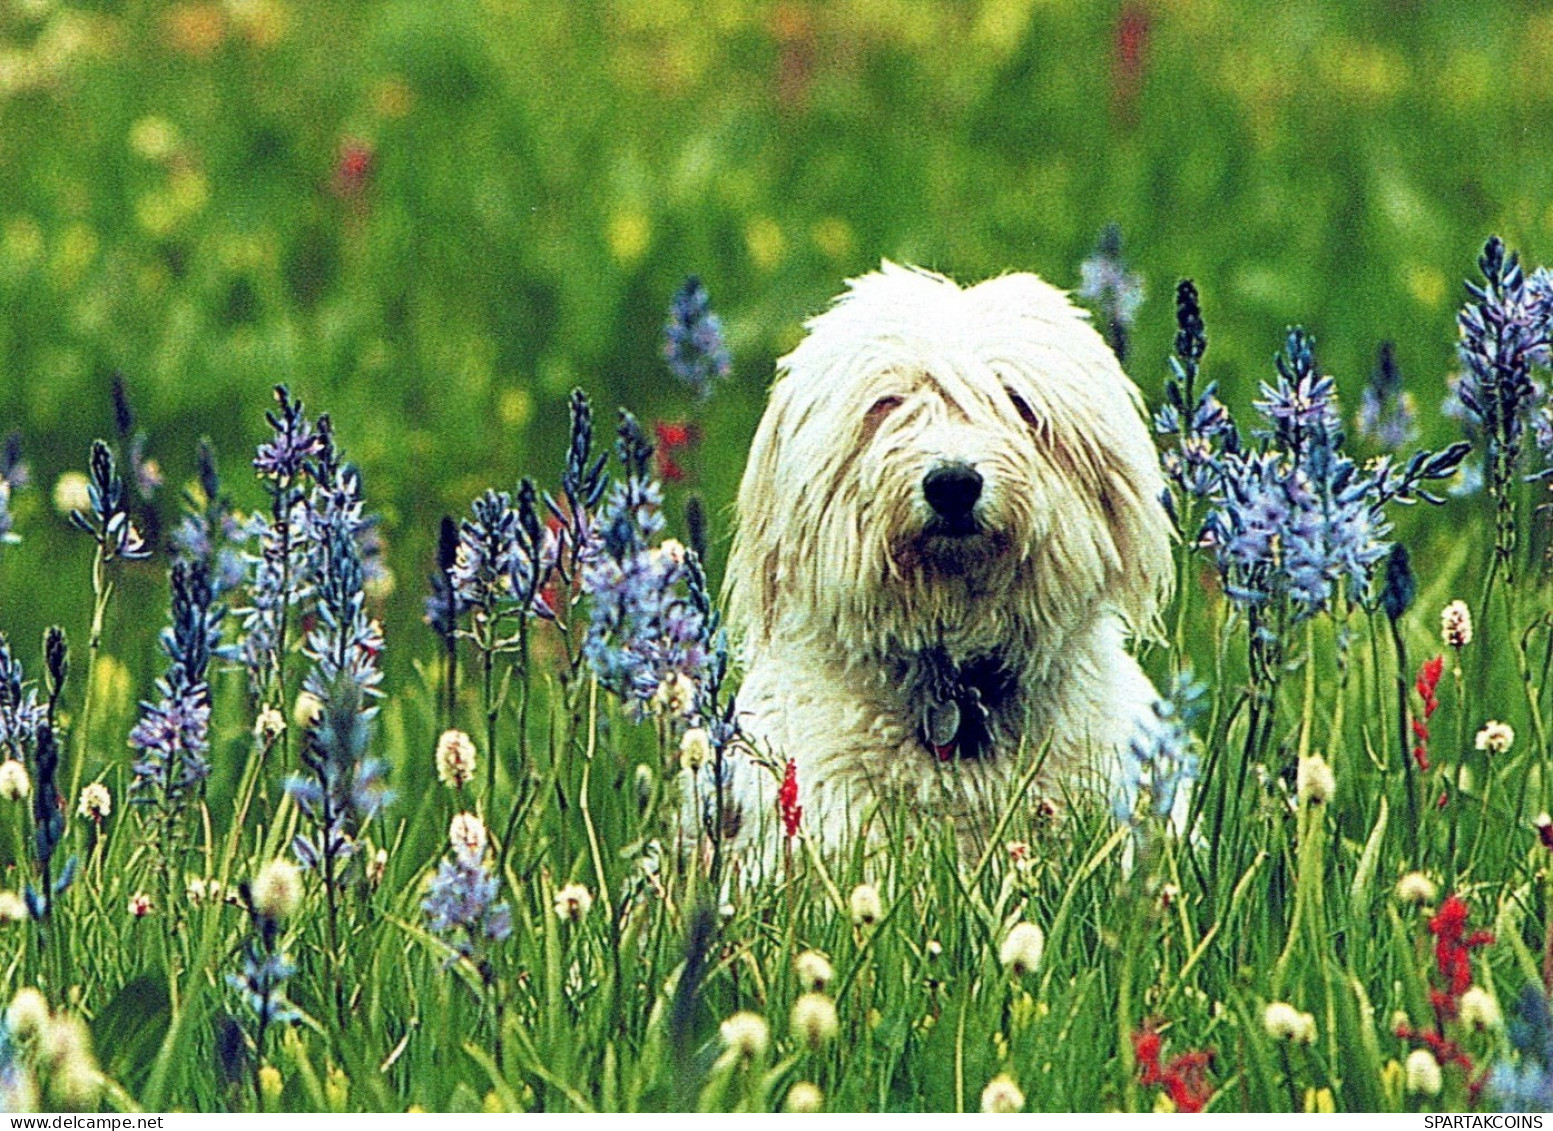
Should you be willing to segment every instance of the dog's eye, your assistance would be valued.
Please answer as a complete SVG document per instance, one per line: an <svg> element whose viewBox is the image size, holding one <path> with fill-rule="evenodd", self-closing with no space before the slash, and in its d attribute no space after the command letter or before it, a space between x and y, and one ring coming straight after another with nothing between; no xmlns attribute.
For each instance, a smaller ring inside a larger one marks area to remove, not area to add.
<svg viewBox="0 0 1553 1131"><path fill-rule="evenodd" d="M891 395L877 399L867 413L867 423L871 426L875 426L903 403L903 397Z"/></svg>
<svg viewBox="0 0 1553 1131"><path fill-rule="evenodd" d="M1036 415L1027 402L1020 394L1011 389L1006 389L1007 394L1019 415L1026 425L1036 430L1039 426Z"/></svg>

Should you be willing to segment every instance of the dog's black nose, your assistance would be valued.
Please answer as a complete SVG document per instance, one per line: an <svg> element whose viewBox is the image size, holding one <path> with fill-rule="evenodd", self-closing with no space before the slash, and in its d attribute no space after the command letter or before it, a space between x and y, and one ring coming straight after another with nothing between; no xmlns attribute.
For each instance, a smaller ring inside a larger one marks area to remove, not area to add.
<svg viewBox="0 0 1553 1131"><path fill-rule="evenodd" d="M969 517L981 493L984 478L972 467L963 463L949 463L935 468L927 474L923 481L924 496L934 511L944 519L961 520Z"/></svg>

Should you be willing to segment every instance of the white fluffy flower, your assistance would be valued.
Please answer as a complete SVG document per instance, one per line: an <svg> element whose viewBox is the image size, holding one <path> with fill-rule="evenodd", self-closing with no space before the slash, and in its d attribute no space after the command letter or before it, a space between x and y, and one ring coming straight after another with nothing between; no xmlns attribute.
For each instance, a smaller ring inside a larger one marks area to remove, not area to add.
<svg viewBox="0 0 1553 1131"><path fill-rule="evenodd" d="M554 896L554 908L557 915L563 922L578 922L587 916L593 903L593 897L586 887L578 883L570 883L557 890Z"/></svg>
<svg viewBox="0 0 1553 1131"><path fill-rule="evenodd" d="M992 1079L985 1087L981 1096L981 1112L986 1113L1016 1113L1022 1111L1025 1101L1025 1096L1011 1077L1006 1074L1000 1074Z"/></svg>
<svg viewBox="0 0 1553 1131"><path fill-rule="evenodd" d="M111 793L102 782L92 782L82 788L78 800L78 814L84 818L99 822L111 815L113 805Z"/></svg>
<svg viewBox="0 0 1553 1131"><path fill-rule="evenodd" d="M0 925L26 921L30 916L24 899L14 891L5 890L0 892Z"/></svg>
<svg viewBox="0 0 1553 1131"><path fill-rule="evenodd" d="M710 760L712 752L708 732L699 726L687 729L681 740L680 749L681 766L693 774L697 773Z"/></svg>
<svg viewBox="0 0 1553 1131"><path fill-rule="evenodd" d="M449 728L438 739L435 756L437 773L440 781L451 789L460 789L474 778L476 763L476 751L473 741L464 731Z"/></svg>
<svg viewBox="0 0 1553 1131"><path fill-rule="evenodd" d="M1420 1048L1409 1054L1404 1066L1406 1087L1409 1092L1419 1093L1428 1096L1438 1095L1443 1087L1442 1071L1438 1061L1429 1050Z"/></svg>
<svg viewBox="0 0 1553 1131"><path fill-rule="evenodd" d="M1409 905L1429 905L1434 903L1438 896L1438 886L1424 873L1415 871L1405 875L1399 880L1395 890L1396 899L1401 903Z"/></svg>
<svg viewBox="0 0 1553 1131"><path fill-rule="evenodd" d="M13 801L27 797L30 792L30 778L24 765L16 759L7 759L0 763L0 798Z"/></svg>
<svg viewBox="0 0 1553 1131"><path fill-rule="evenodd" d="M1471 1029L1483 1030L1497 1028L1502 1024L1503 1016L1497 1001L1489 992L1477 985L1472 985L1462 994L1459 1005L1459 1017L1463 1025Z"/></svg>
<svg viewBox="0 0 1553 1131"><path fill-rule="evenodd" d="M1475 749L1495 754L1501 754L1507 752L1513 744L1515 736L1513 728L1507 724L1496 720L1490 720L1475 735Z"/></svg>
<svg viewBox="0 0 1553 1131"><path fill-rule="evenodd" d="M1332 800L1336 792L1335 776L1329 764L1319 754L1299 759L1296 782L1298 799L1313 804L1324 804Z"/></svg>
<svg viewBox="0 0 1553 1131"><path fill-rule="evenodd" d="M1463 600L1452 600L1441 613L1442 639L1447 646L1459 649L1470 643L1473 637L1473 628L1470 610Z"/></svg>
<svg viewBox="0 0 1553 1131"><path fill-rule="evenodd" d="M823 991L834 977L834 971L831 963L824 955L812 950L807 950L798 955L794 964L796 974L801 985L808 991Z"/></svg>
<svg viewBox="0 0 1553 1131"><path fill-rule="evenodd" d="M801 1081L794 1084L787 1093L783 1109L789 1113L811 1113L820 1111L823 1105L823 1094L817 1086L807 1081Z"/></svg>
<svg viewBox="0 0 1553 1131"><path fill-rule="evenodd" d="M6 1011L5 1021L12 1034L19 1039L24 1040L41 1035L48 1027L50 1020L50 1011L47 1001L39 990L33 987L25 987L17 991Z"/></svg>
<svg viewBox="0 0 1553 1131"><path fill-rule="evenodd" d="M810 992L802 995L795 1001L791 1014L790 1027L794 1035L809 1049L816 1050L835 1037L840 1028L836 1008L833 1000L821 993Z"/></svg>
<svg viewBox="0 0 1553 1131"><path fill-rule="evenodd" d="M883 918L883 904L878 890L872 884L859 884L853 890L849 899L849 907L853 924L860 926L872 926Z"/></svg>
<svg viewBox="0 0 1553 1131"><path fill-rule="evenodd" d="M477 815L465 812L455 815L452 819L449 830L449 840L454 852L461 860L471 863L477 863L483 859L488 841L487 831L483 822Z"/></svg>
<svg viewBox="0 0 1553 1131"><path fill-rule="evenodd" d="M999 954L1001 963L1017 977L1021 977L1038 967L1044 951L1044 934L1038 925L1028 922L1019 922L1010 929L1002 944Z"/></svg>
<svg viewBox="0 0 1553 1131"><path fill-rule="evenodd" d="M769 1028L764 1018L752 1012L742 1011L731 1016L721 1023L720 1032L724 1045L743 1059L752 1059L764 1055L769 1043Z"/></svg>
<svg viewBox="0 0 1553 1131"><path fill-rule="evenodd" d="M275 921L282 921L295 914L302 896L302 878L299 869L289 861L277 858L268 862L260 869L251 886L251 897L253 909L260 915Z"/></svg>
<svg viewBox="0 0 1553 1131"><path fill-rule="evenodd" d="M1274 1040L1303 1044L1313 1043L1316 1035L1315 1021L1311 1014L1302 1012L1286 1002L1272 1002L1264 1008L1263 1020L1265 1032Z"/></svg>

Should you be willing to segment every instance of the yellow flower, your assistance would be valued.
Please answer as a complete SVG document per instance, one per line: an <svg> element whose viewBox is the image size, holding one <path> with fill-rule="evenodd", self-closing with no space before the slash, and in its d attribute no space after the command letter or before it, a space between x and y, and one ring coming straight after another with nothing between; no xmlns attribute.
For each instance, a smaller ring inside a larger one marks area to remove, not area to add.
<svg viewBox="0 0 1553 1131"><path fill-rule="evenodd" d="M1335 1113L1335 1098L1331 1089L1323 1087L1319 1089L1311 1088L1306 1089L1304 1100L1304 1112L1309 1113Z"/></svg>
<svg viewBox="0 0 1553 1131"><path fill-rule="evenodd" d="M260 1090L266 1102L277 1102L281 1096L283 1088L283 1080L279 1071L273 1065L265 1064L259 1070L258 1074Z"/></svg>
<svg viewBox="0 0 1553 1131"><path fill-rule="evenodd" d="M331 1067L327 1074L325 1082L325 1093L330 1108L335 1112L343 1112L346 1108L349 1096L349 1080L345 1073L338 1067Z"/></svg>

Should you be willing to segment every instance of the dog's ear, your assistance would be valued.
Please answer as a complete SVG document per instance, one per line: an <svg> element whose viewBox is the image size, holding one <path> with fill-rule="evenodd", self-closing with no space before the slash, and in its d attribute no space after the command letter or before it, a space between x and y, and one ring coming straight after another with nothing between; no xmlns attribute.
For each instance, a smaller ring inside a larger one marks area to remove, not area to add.
<svg viewBox="0 0 1553 1131"><path fill-rule="evenodd" d="M779 464L780 440L786 429L785 420L790 403L785 373L780 373L770 392L769 402L754 437L738 494L735 530L725 573L723 600L731 633L749 645L762 646L772 635L779 586L784 574L782 556L788 533L786 513L777 496L782 482Z"/></svg>

